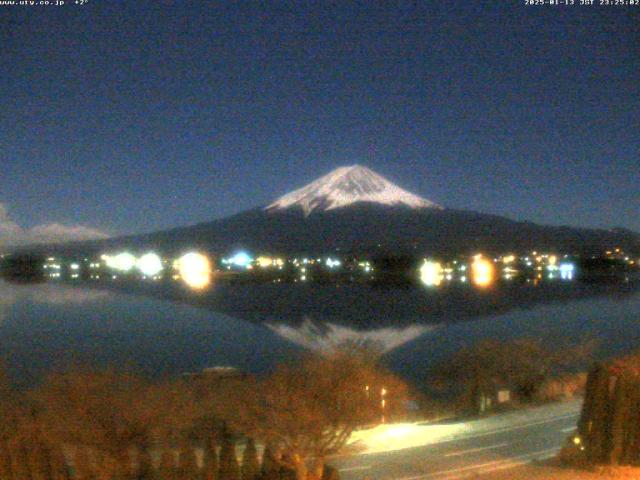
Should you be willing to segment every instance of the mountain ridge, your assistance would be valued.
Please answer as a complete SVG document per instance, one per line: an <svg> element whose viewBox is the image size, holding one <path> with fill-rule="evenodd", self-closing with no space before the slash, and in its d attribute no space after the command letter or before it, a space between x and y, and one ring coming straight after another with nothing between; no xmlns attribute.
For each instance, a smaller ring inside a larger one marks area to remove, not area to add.
<svg viewBox="0 0 640 480"><path fill-rule="evenodd" d="M500 253L509 251L520 252L535 250L555 251L565 253L598 253L617 246L640 254L640 234L622 229L593 229L574 227L541 225L528 221L518 221L496 215L446 208L404 190L365 167L352 166L339 168L301 188L287 194L266 206L258 207L216 220L144 234L57 245L28 246L21 249L48 253L73 252L98 253L120 249L140 251L156 250L170 254L199 249L217 254L224 254L239 248L282 254L321 253L334 252L373 255L403 255L472 254L480 251Z"/></svg>

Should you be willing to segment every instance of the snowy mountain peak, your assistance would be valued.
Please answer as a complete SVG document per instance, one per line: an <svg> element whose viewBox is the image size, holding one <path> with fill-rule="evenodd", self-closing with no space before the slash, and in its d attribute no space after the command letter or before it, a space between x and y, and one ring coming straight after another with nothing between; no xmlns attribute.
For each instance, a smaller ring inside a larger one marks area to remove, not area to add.
<svg viewBox="0 0 640 480"><path fill-rule="evenodd" d="M443 208L436 204L404 190L366 167L358 165L354 165L336 169L306 186L285 195L266 207L266 210L278 210L299 207L308 215L315 211L325 211L345 207L358 202L368 202L392 206L402 205L412 208Z"/></svg>

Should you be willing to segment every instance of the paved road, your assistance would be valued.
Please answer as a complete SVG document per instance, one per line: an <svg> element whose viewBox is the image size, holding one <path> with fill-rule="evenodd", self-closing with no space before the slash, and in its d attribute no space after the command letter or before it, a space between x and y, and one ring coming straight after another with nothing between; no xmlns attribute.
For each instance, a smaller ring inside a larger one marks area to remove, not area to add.
<svg viewBox="0 0 640 480"><path fill-rule="evenodd" d="M402 480L455 480L477 476L516 467L537 460L549 458L555 455L575 428L581 406L579 401L552 405L469 422L467 432L428 445L380 453L361 454L337 458L330 462L338 468L343 480L387 479Z"/></svg>

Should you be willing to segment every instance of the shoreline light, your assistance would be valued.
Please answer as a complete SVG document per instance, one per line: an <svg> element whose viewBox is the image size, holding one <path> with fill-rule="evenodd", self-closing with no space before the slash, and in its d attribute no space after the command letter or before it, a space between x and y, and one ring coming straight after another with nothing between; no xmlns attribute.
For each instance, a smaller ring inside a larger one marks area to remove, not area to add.
<svg viewBox="0 0 640 480"><path fill-rule="evenodd" d="M108 267L118 271L127 272L131 270L136 264L136 257L130 253L126 252L122 252L114 256L106 255L104 257L105 262Z"/></svg>
<svg viewBox="0 0 640 480"><path fill-rule="evenodd" d="M151 277L155 276L160 273L163 269L162 260L157 254L151 252L144 255L137 260L136 266L142 274Z"/></svg>
<svg viewBox="0 0 640 480"><path fill-rule="evenodd" d="M561 263L559 267L560 275L561 279L564 280L571 280L574 278L575 270L575 265L572 263Z"/></svg>
<svg viewBox="0 0 640 480"><path fill-rule="evenodd" d="M472 280L475 285L482 288L490 286L494 282L495 269L493 263L479 255L477 255L474 260L471 266L472 274Z"/></svg>
<svg viewBox="0 0 640 480"><path fill-rule="evenodd" d="M239 251L229 258L224 262L239 267L247 268L248 270L254 260L247 252L243 251Z"/></svg>
<svg viewBox="0 0 640 480"><path fill-rule="evenodd" d="M331 269L336 268L341 266L341 261L337 259L334 259L330 257L326 259L326 266Z"/></svg>
<svg viewBox="0 0 640 480"><path fill-rule="evenodd" d="M426 259L420 268L420 278L423 284L427 286L438 286L442 283L443 277L443 272L442 265L438 262L431 261Z"/></svg>
<svg viewBox="0 0 640 480"><path fill-rule="evenodd" d="M202 289L209 285L211 278L211 265L208 257L200 253L194 252L190 252L179 258L178 265L180 276L189 287L195 289Z"/></svg>

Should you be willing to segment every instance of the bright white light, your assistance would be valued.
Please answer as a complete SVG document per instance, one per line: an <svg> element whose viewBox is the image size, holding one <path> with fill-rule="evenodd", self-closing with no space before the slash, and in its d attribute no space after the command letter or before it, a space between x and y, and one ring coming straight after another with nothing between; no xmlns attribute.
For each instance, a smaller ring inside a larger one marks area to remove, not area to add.
<svg viewBox="0 0 640 480"><path fill-rule="evenodd" d="M131 270L136 264L136 257L130 253L126 252L122 252L115 256L106 255L104 259L107 266L110 268L120 271L126 272Z"/></svg>
<svg viewBox="0 0 640 480"><path fill-rule="evenodd" d="M327 267L332 268L339 267L341 264L340 260L336 259L328 258L327 257L326 262Z"/></svg>
<svg viewBox="0 0 640 480"><path fill-rule="evenodd" d="M143 275L150 276L155 276L163 270L162 261L158 255L154 253L147 253L138 259L136 264L137 268L141 271Z"/></svg>
<svg viewBox="0 0 640 480"><path fill-rule="evenodd" d="M71 270L79 270L80 267L79 264L75 263L72 263L70 266Z"/></svg>
<svg viewBox="0 0 640 480"><path fill-rule="evenodd" d="M441 263L432 261L425 260L423 264L420 269L420 277L422 282L427 286L436 286L440 285L443 279L443 273Z"/></svg>
<svg viewBox="0 0 640 480"><path fill-rule="evenodd" d="M575 265L571 263L561 263L559 267L561 279L566 280L572 280L574 277L575 269Z"/></svg>
<svg viewBox="0 0 640 480"><path fill-rule="evenodd" d="M180 276L189 287L196 289L201 289L207 286L211 280L211 271L210 262L207 256L194 252L183 255L179 260L179 268Z"/></svg>

